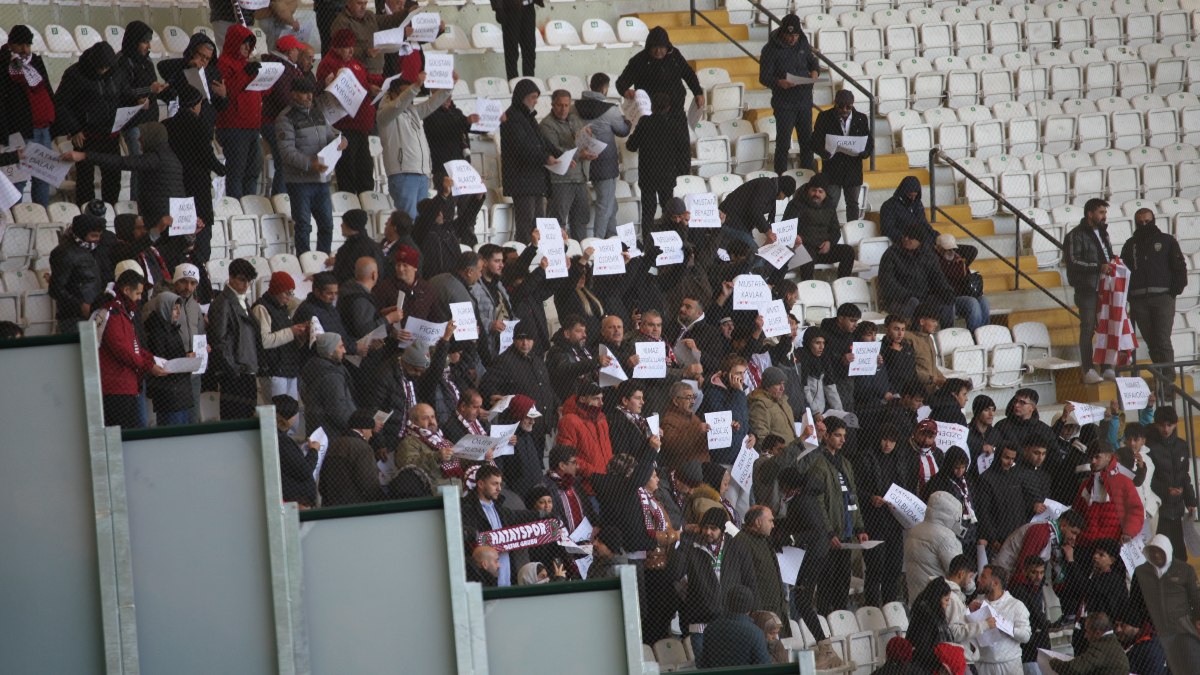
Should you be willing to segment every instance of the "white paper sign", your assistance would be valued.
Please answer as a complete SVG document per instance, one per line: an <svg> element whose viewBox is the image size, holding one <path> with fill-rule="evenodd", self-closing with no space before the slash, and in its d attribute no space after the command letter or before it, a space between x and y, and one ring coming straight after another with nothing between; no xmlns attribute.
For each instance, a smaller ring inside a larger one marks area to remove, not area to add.
<svg viewBox="0 0 1200 675"><path fill-rule="evenodd" d="M1125 565L1127 574L1127 578L1132 578L1134 570L1139 566L1146 561L1143 550L1146 545L1145 541L1142 535L1138 534L1129 541L1121 546L1120 553L1121 558Z"/></svg>
<svg viewBox="0 0 1200 675"><path fill-rule="evenodd" d="M775 222L771 224L772 231L776 234L778 243L781 243L790 248L793 247L798 229L798 218L791 219Z"/></svg>
<svg viewBox="0 0 1200 675"><path fill-rule="evenodd" d="M784 584L791 585L795 585L803 561L805 556L805 550L785 545L780 552L776 554L781 574L781 578Z"/></svg>
<svg viewBox="0 0 1200 675"><path fill-rule="evenodd" d="M556 218L550 217L542 217L535 220L535 225L540 237L539 246L544 246L553 242L565 244L564 236L561 225Z"/></svg>
<svg viewBox="0 0 1200 675"><path fill-rule="evenodd" d="M891 513L905 529L909 529L924 520L926 504L915 495L893 483L882 498L890 507Z"/></svg>
<svg viewBox="0 0 1200 675"><path fill-rule="evenodd" d="M501 413L507 409L515 395L509 395L501 397L488 411L487 414L489 420L493 420Z"/></svg>
<svg viewBox="0 0 1200 675"><path fill-rule="evenodd" d="M322 164L326 167L322 173L322 178L326 178L333 174L337 164L342 155L342 151L339 147L341 142L342 136L340 135L332 141L318 152L318 158Z"/></svg>
<svg viewBox="0 0 1200 675"><path fill-rule="evenodd" d="M392 415L394 411L384 411L380 410L373 416L373 420L377 427L385 424Z"/></svg>
<svg viewBox="0 0 1200 675"><path fill-rule="evenodd" d="M570 148L562 153L557 159L556 164L547 164L546 169L552 173L560 176L565 175L570 169L570 167L578 148Z"/></svg>
<svg viewBox="0 0 1200 675"><path fill-rule="evenodd" d="M797 423L796 433L798 437L803 434L804 426L807 426L810 430L810 435L802 440L803 443L807 448L814 449L819 445L819 441L815 421L811 409L806 407L804 416L803 423Z"/></svg>
<svg viewBox="0 0 1200 675"><path fill-rule="evenodd" d="M626 270L625 262L622 252L622 244L618 237L599 241L594 243L594 258L593 271L596 276L624 274Z"/></svg>
<svg viewBox="0 0 1200 675"><path fill-rule="evenodd" d="M1096 406L1085 403L1081 403L1070 401L1069 402L1073 407L1073 414L1078 424L1083 425L1102 422L1104 418L1105 412L1105 408L1100 406ZM1130 378L1137 379L1141 382L1140 378Z"/></svg>
<svg viewBox="0 0 1200 675"><path fill-rule="evenodd" d="M656 412L656 414L646 417L646 421L652 436L661 436L660 421L660 416Z"/></svg>
<svg viewBox="0 0 1200 675"><path fill-rule="evenodd" d="M1117 377L1116 382L1121 398L1123 410L1140 410L1145 409L1151 392L1145 380L1137 377Z"/></svg>
<svg viewBox="0 0 1200 675"><path fill-rule="evenodd" d="M265 9L270 5L270 0L239 0L239 3L244 9L254 11Z"/></svg>
<svg viewBox="0 0 1200 675"><path fill-rule="evenodd" d="M1042 648L1038 648L1037 664L1043 675L1058 675L1052 668L1050 662L1051 658L1066 662L1072 661L1073 657L1062 653Z"/></svg>
<svg viewBox="0 0 1200 675"><path fill-rule="evenodd" d="M207 335L194 335L192 338L192 351L198 357L202 359L201 365L195 372L195 374L202 374L206 371L208 360Z"/></svg>
<svg viewBox="0 0 1200 675"><path fill-rule="evenodd" d="M499 340L499 353L503 353L512 345L513 341L514 332L516 325L520 323L519 319L514 320L504 320L505 329L501 332Z"/></svg>
<svg viewBox="0 0 1200 675"><path fill-rule="evenodd" d="M319 475L329 444L328 436L322 427L318 427L310 436L307 440L310 442L315 442L319 444L317 450L318 456L317 463L314 469L313 474L314 481L319 481Z"/></svg>
<svg viewBox="0 0 1200 675"><path fill-rule="evenodd" d="M797 85L810 85L816 83L815 79L808 77L796 75L789 73L787 73L784 78L790 83Z"/></svg>
<svg viewBox="0 0 1200 675"><path fill-rule="evenodd" d="M460 438L454 445L453 455L472 461L480 461L484 459L487 453L497 447L498 441L490 436L467 434Z"/></svg>
<svg viewBox="0 0 1200 675"><path fill-rule="evenodd" d="M1047 522L1057 520L1069 507L1066 505L1048 498L1042 501L1047 508L1042 513L1034 515L1030 521L1031 523L1038 522Z"/></svg>
<svg viewBox="0 0 1200 675"><path fill-rule="evenodd" d="M924 406L919 407L916 414L916 418L917 422L923 421L928 418L932 414L932 410L930 406L922 405Z"/></svg>
<svg viewBox="0 0 1200 675"><path fill-rule="evenodd" d="M467 160L451 160L444 164L447 175L452 179L452 196L475 194L485 194L487 189L482 178L475 168Z"/></svg>
<svg viewBox="0 0 1200 675"><path fill-rule="evenodd" d="M390 53L402 51L403 47L407 46L407 37L404 35L406 26L405 24L395 28L380 31L376 31L373 35L373 46L383 52Z"/></svg>
<svg viewBox="0 0 1200 675"><path fill-rule="evenodd" d="M29 175L42 181L54 187L58 187L65 179L73 163L60 160L61 154L38 144L29 144L25 149L20 165Z"/></svg>
<svg viewBox="0 0 1200 675"><path fill-rule="evenodd" d="M935 440L936 447L943 450L947 450L951 447L957 446L965 450L967 449L967 441L969 430L966 426L945 422L937 422L938 431Z"/></svg>
<svg viewBox="0 0 1200 675"><path fill-rule="evenodd" d="M776 243L765 245L759 248L756 255L764 259L776 269L780 269L792 259L794 254L793 249L777 241Z"/></svg>
<svg viewBox="0 0 1200 675"><path fill-rule="evenodd" d="M737 276L734 281L733 310L756 310L765 303L771 301L771 289L763 278L755 274L743 274Z"/></svg>
<svg viewBox="0 0 1200 675"><path fill-rule="evenodd" d="M448 303L455 326L454 336L458 341L479 340L478 322L471 302Z"/></svg>
<svg viewBox="0 0 1200 675"><path fill-rule="evenodd" d="M748 447L748 439L744 439L738 455L730 470L732 479L745 491L749 492L752 485L754 463L760 457L759 453L752 448Z"/></svg>
<svg viewBox="0 0 1200 675"><path fill-rule="evenodd" d="M568 276L568 263L566 258L565 247L561 241L553 241L548 244L539 244L539 251L546 259L548 264L545 270L545 275L547 279L564 278Z"/></svg>
<svg viewBox="0 0 1200 675"><path fill-rule="evenodd" d="M182 358L171 359L166 361L160 365L169 373L175 374L188 373L193 373L202 366L203 360L199 357L180 357Z"/></svg>
<svg viewBox="0 0 1200 675"><path fill-rule="evenodd" d="M688 228L719 228L721 225L716 196L712 193L694 193L685 195L685 206L690 215L688 223Z"/></svg>
<svg viewBox="0 0 1200 675"><path fill-rule="evenodd" d="M515 434L520 423L509 424L497 424L492 426L489 431L489 436L501 442L493 454L494 457L514 454L515 450L510 441Z"/></svg>
<svg viewBox="0 0 1200 675"><path fill-rule="evenodd" d="M786 334L790 332L787 312L783 300L774 300L761 304L758 309L759 313L763 318L763 334L767 337L773 337Z"/></svg>
<svg viewBox="0 0 1200 675"><path fill-rule="evenodd" d="M705 421L710 427L707 433L708 450L727 448L731 446L733 433L732 424L732 411L719 411L705 413Z"/></svg>
<svg viewBox="0 0 1200 675"><path fill-rule="evenodd" d="M634 100L640 115L650 115L652 112L652 104L648 92L640 89L635 91Z"/></svg>
<svg viewBox="0 0 1200 675"><path fill-rule="evenodd" d="M658 379L665 378L667 373L666 352L666 344L662 342L635 342L635 351L639 359L638 364L634 366L632 377L642 379Z"/></svg>
<svg viewBox="0 0 1200 675"><path fill-rule="evenodd" d="M24 167L22 162L16 162L16 163L0 166L0 173L7 177L12 183L19 183L30 179L30 175L28 169ZM10 134L6 145L0 146L0 153L6 153L15 151L26 146L24 140L19 132ZM56 160L59 155L55 155Z"/></svg>
<svg viewBox="0 0 1200 675"><path fill-rule="evenodd" d="M338 72L334 80L326 89L334 98L345 114L352 117L356 115L368 92L359 82L353 71L347 68L342 68Z"/></svg>
<svg viewBox="0 0 1200 675"><path fill-rule="evenodd" d="M867 139L865 136L843 136L828 134L826 138L825 148L827 153L831 155L840 152L843 154L856 157L865 151Z"/></svg>
<svg viewBox="0 0 1200 675"><path fill-rule="evenodd" d="M430 344L436 343L445 333L447 323L433 323L414 317L408 317L406 321L406 330L413 334L415 339Z"/></svg>
<svg viewBox="0 0 1200 675"><path fill-rule="evenodd" d="M371 343L376 340L383 340L387 338L388 325L384 324L377 327L357 340L356 345L356 352L360 355L364 355L368 353Z"/></svg>
<svg viewBox="0 0 1200 675"><path fill-rule="evenodd" d="M618 239L628 248L631 258L641 254L637 249L637 238L634 224L632 222L617 226L616 231Z"/></svg>
<svg viewBox="0 0 1200 675"><path fill-rule="evenodd" d="M497 131L500 126L500 118L503 112L503 108L500 101L484 98L480 98L476 100L475 114L479 116L479 121L472 125L471 131L481 133L491 133Z"/></svg>
<svg viewBox="0 0 1200 675"><path fill-rule="evenodd" d="M246 91L266 91L272 88L284 72L284 63L263 61L260 64L260 69L254 80L251 81L246 87Z"/></svg>
<svg viewBox="0 0 1200 675"><path fill-rule="evenodd" d="M583 132L579 134L576 140L576 146L579 151L592 155L597 156L607 148L608 144L598 140L590 132L590 126L584 128Z"/></svg>
<svg viewBox="0 0 1200 675"><path fill-rule="evenodd" d="M876 374L881 343L877 342L853 342L852 351L855 360L848 365L848 376L870 376Z"/></svg>
<svg viewBox="0 0 1200 675"><path fill-rule="evenodd" d="M454 69L454 54L441 54L425 53L425 70L426 74L425 87L430 90L453 89L454 85L453 73Z"/></svg>
<svg viewBox="0 0 1200 675"><path fill-rule="evenodd" d="M114 118L114 123L112 129L112 133L118 133L139 113L145 110L142 106L117 107Z"/></svg>
<svg viewBox="0 0 1200 675"><path fill-rule="evenodd" d="M628 379L627 375L618 360L605 345L601 344L599 347L600 354L611 358L610 365L599 368L598 375L599 384L602 388L614 386Z"/></svg>
<svg viewBox="0 0 1200 675"><path fill-rule="evenodd" d="M194 198L190 197L183 198L169 197L169 210L172 221L169 231L170 235L189 235L197 232L198 218Z"/></svg>
<svg viewBox="0 0 1200 675"><path fill-rule="evenodd" d="M208 85L206 72L204 69L190 68L186 68L183 73L188 84L199 91L204 95L205 99L211 101L211 94Z"/></svg>
<svg viewBox="0 0 1200 675"><path fill-rule="evenodd" d="M416 14L411 17L411 23L413 30L409 37L410 42L425 43L433 42L438 36L440 30L441 20L440 14L436 12L423 12L425 13Z"/></svg>
<svg viewBox="0 0 1200 675"><path fill-rule="evenodd" d="M678 233L672 230L657 232L652 232L651 236L654 243L661 251L656 260L656 265L679 264L685 260L682 249L683 245L682 240Z"/></svg>

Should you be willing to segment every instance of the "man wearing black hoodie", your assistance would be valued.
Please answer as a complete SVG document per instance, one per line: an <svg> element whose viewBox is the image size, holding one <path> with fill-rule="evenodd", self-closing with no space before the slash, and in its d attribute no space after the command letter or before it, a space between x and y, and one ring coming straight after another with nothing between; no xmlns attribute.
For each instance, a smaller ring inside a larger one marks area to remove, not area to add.
<svg viewBox="0 0 1200 675"><path fill-rule="evenodd" d="M1169 363L1175 361L1171 337L1175 315L1175 299L1187 284L1187 265L1178 243L1174 237L1161 231L1157 226L1154 211L1143 207L1134 214L1135 234L1122 246L1120 258L1130 270L1129 287L1129 316L1147 343L1152 363Z"/></svg>
<svg viewBox="0 0 1200 675"><path fill-rule="evenodd" d="M211 143L218 112L224 110L228 104L224 82L216 63L216 44L204 33L193 34L181 58L160 60L158 64L158 72L169 85L167 90L160 96L165 100L170 100L178 97L183 86L189 83L185 72L190 69L198 69L203 71L203 78L207 91L201 90L202 98L201 109L198 114L207 132L207 140Z"/></svg>
<svg viewBox="0 0 1200 675"><path fill-rule="evenodd" d="M26 25L15 25L9 31L7 44L0 48L0 67L6 68L9 76L0 78L0 101L5 102L0 108L0 139L7 139L11 134L18 133L27 142L33 142L48 148L52 146L51 125L55 122L54 92L42 58L32 52L33 33ZM46 207L49 203L50 185L34 177L31 189L32 201ZM24 181L14 183L18 191L23 191Z"/></svg>
<svg viewBox="0 0 1200 675"><path fill-rule="evenodd" d="M225 176L225 166L216 156L212 146L212 128L201 119L203 108L208 104L202 93L184 82L174 88L180 107L178 113L161 123L167 130L167 141L176 158L187 158L181 163L184 194L171 196L189 196L193 198L199 220L210 224L215 223L212 202L212 175ZM194 244L190 257L201 269L210 258L212 229L206 226L192 235ZM181 250L176 257L172 257L172 246L163 246L169 264L178 264L183 255Z"/></svg>
<svg viewBox="0 0 1200 675"><path fill-rule="evenodd" d="M917 225L918 238L924 246L932 246L937 235L928 222L921 197L921 185L917 176L905 176L892 196L881 205L880 214L880 225L882 234L887 237L894 243L898 243L906 227L910 225Z"/></svg>
<svg viewBox="0 0 1200 675"><path fill-rule="evenodd" d="M108 42L99 42L85 50L77 63L70 66L64 73L55 97L55 135L68 135L75 150L120 155L119 136L112 131L116 110L120 107L148 103L147 97L131 101L130 92L122 90L123 78L115 76L116 54ZM94 163L85 160L77 166L76 203L83 206L94 198ZM121 171L117 168L102 169L102 197L105 202L114 203L118 200L121 186Z"/></svg>
<svg viewBox="0 0 1200 675"><path fill-rule="evenodd" d="M502 168L502 184L504 195L512 198L515 240L529 245L537 218L544 215L543 200L548 190L548 181L545 166L557 164L560 152L542 135L537 123L535 109L541 92L536 84L529 80L521 80L514 87L510 106L507 110L500 128L501 138L501 154L505 159ZM532 74L532 53L530 57L528 76Z"/></svg>
<svg viewBox="0 0 1200 675"><path fill-rule="evenodd" d="M153 29L142 21L132 21L126 26L122 41L122 47L116 63L114 77L121 78L121 88L130 92L135 99L154 98L167 87L164 83L158 82L153 62L149 58ZM142 153L139 125L148 122L158 121L159 113L157 105L150 105L147 110L140 113L126 124L121 134L125 141L130 156ZM130 181L130 199L136 201L138 197L138 173L131 170Z"/></svg>
<svg viewBox="0 0 1200 675"><path fill-rule="evenodd" d="M802 169L816 170L816 166L809 143L812 127L812 84L795 84L787 79L789 75L815 79L819 76L819 63L806 37L801 30L801 19L794 14L788 14L783 19L779 28L771 34L761 53L759 82L772 90L772 106L776 121L776 145L774 157L774 171L782 175L787 169L793 128L796 132L799 148L799 163Z"/></svg>
<svg viewBox="0 0 1200 675"><path fill-rule="evenodd" d="M694 96L695 105L703 109L705 102L704 91L695 72L679 51L671 45L667 30L660 26L656 26L648 32L644 49L631 58L617 80L615 88L627 99L634 99L636 90L645 90L652 101L656 93L666 93L670 98L671 114L681 118L686 117L685 84Z"/></svg>

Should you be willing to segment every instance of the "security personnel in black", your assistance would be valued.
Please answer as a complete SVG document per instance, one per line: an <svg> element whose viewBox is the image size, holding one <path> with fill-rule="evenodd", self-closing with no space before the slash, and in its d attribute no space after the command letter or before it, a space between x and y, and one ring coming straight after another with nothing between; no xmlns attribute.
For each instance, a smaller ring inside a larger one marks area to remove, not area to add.
<svg viewBox="0 0 1200 675"><path fill-rule="evenodd" d="M1122 247L1119 257L1130 270L1128 293L1130 318L1147 344L1151 361L1156 364L1174 362L1174 357L1171 336L1175 315L1176 296L1185 289L1187 281L1187 266L1179 245L1174 237L1160 230L1155 223L1155 214L1147 207L1135 212L1135 233Z"/></svg>

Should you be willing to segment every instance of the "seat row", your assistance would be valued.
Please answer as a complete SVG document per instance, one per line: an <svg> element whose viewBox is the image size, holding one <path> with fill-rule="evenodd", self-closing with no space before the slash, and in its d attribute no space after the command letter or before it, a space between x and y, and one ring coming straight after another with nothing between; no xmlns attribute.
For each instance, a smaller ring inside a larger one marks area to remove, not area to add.
<svg viewBox="0 0 1200 675"><path fill-rule="evenodd" d="M938 16L986 19L1001 18L1030 19L1081 16L1125 15L1181 9L1177 0L1069 0L1065 2L1040 1L1035 3L1028 3L1021 0L1005 0L999 3L991 3L978 0L959 2L951 0L766 0L761 5L777 17L790 12L802 16L824 16L835 20L847 14L866 15L875 25L884 26L900 22L917 23L916 18L926 17L924 10ZM744 0L731 0L725 3L732 23L767 23L768 17ZM805 26L809 31L820 22L815 20ZM850 22L861 21L860 17L853 17Z"/></svg>

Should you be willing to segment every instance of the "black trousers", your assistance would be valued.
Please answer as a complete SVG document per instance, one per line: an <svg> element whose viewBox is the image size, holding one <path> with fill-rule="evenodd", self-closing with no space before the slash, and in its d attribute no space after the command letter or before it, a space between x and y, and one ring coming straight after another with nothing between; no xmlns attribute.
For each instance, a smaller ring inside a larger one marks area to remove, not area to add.
<svg viewBox="0 0 1200 675"><path fill-rule="evenodd" d="M512 197L513 203L514 240L524 244L529 244L532 240L532 233L536 226L536 219L545 215L544 200L544 195L523 195Z"/></svg>
<svg viewBox="0 0 1200 675"><path fill-rule="evenodd" d="M1182 519L1173 519L1165 518L1160 514L1158 522L1157 534L1165 535L1169 539L1174 550L1173 557L1176 560L1187 561L1187 551L1183 533L1184 523Z"/></svg>
<svg viewBox="0 0 1200 675"><path fill-rule="evenodd" d="M649 233L654 222L657 208L661 206L665 210L665 206L673 197L673 187L655 189L639 186L641 195L641 213L643 237L650 242Z"/></svg>
<svg viewBox="0 0 1200 675"><path fill-rule="evenodd" d="M242 375L227 375L220 378L220 420L245 419L253 418L258 397L257 392L257 378L253 375L246 374Z"/></svg>
<svg viewBox="0 0 1200 675"><path fill-rule="evenodd" d="M76 205L84 205L95 199L94 169L97 165L88 159L76 164ZM121 170L113 168L101 168L101 194L104 202L112 204L119 200L121 184ZM97 138L89 137L80 150L86 153L99 153L120 155L119 136L107 137Z"/></svg>
<svg viewBox="0 0 1200 675"><path fill-rule="evenodd" d="M324 2L318 2L314 4L318 34L321 42L321 54L324 55L329 51L331 42L331 25L336 18L342 11L344 7L344 3L326 1Z"/></svg>
<svg viewBox="0 0 1200 675"><path fill-rule="evenodd" d="M861 215L859 200L861 184L853 185L840 185L831 183L827 191L826 205L836 210L844 195L846 206L846 221L858 220Z"/></svg>
<svg viewBox="0 0 1200 675"><path fill-rule="evenodd" d="M800 109L775 109L777 139L774 157L774 171L782 175L788 168L788 156L791 146L793 129L797 137L799 155L798 160L801 168L815 171L817 167L810 145L812 125L812 107L808 106Z"/></svg>
<svg viewBox="0 0 1200 675"><path fill-rule="evenodd" d="M801 280L809 280L813 278L815 268L815 264L837 263L838 267L837 278L851 276L855 259L855 252L851 246L844 244L832 244L828 252L823 254L816 252L816 249L807 249L812 258L812 262L799 267Z"/></svg>
<svg viewBox="0 0 1200 675"><path fill-rule="evenodd" d="M139 397L135 395L111 395L105 394L103 398L104 422L105 426L118 426L124 428L138 428L142 426L138 412Z"/></svg>
<svg viewBox="0 0 1200 675"><path fill-rule="evenodd" d="M851 575L851 556L848 550L837 549L829 551L826 556L823 568L818 578L816 597L816 609L822 615L828 615L834 611L846 609L849 598L849 586Z"/></svg>
<svg viewBox="0 0 1200 675"><path fill-rule="evenodd" d="M347 146L335 167L338 190L357 194L374 189L374 165L370 154L368 134L360 131L344 131L343 133L347 141Z"/></svg>
<svg viewBox="0 0 1200 675"><path fill-rule="evenodd" d="M1096 326L1096 316L1098 300L1098 294L1096 290L1082 289L1075 289L1073 294L1074 300L1079 312L1080 320L1080 329L1079 346L1082 371L1086 372L1093 369L1093 337Z"/></svg>
<svg viewBox="0 0 1200 675"><path fill-rule="evenodd" d="M518 77L518 54L521 61L521 75L534 76L536 55L536 13L534 5L526 5L516 12L497 13L497 18L502 30L503 45L506 73L508 80Z"/></svg>
<svg viewBox="0 0 1200 675"><path fill-rule="evenodd" d="M903 558L903 538L895 539L885 538L883 543L872 549L864 551L865 577L864 582L864 598L867 605L880 607L889 602L902 599L900 591L900 580L902 576Z"/></svg>
<svg viewBox="0 0 1200 675"><path fill-rule="evenodd" d="M1155 363L1169 363L1175 361L1171 337L1175 315L1175 297L1167 293L1129 298L1129 316L1147 344L1151 361Z"/></svg>

